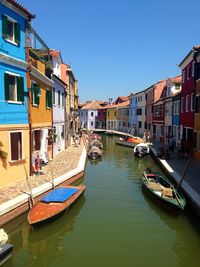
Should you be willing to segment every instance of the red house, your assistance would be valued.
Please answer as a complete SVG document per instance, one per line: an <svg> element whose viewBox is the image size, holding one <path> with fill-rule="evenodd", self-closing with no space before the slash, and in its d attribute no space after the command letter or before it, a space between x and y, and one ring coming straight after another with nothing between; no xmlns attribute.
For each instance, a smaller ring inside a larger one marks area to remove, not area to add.
<svg viewBox="0 0 200 267"><path fill-rule="evenodd" d="M188 146L192 147L193 143L193 139L194 119L194 106L195 88L196 84L194 75L195 73L194 52L194 50L191 50L182 61L179 65L182 71L182 90L180 96L181 100L180 115L180 137L185 141Z"/></svg>

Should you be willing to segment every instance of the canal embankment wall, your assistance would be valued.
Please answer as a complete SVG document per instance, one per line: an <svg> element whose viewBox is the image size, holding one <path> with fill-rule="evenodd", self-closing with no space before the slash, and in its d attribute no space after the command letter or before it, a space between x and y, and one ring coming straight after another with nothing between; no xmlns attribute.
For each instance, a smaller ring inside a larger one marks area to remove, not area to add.
<svg viewBox="0 0 200 267"><path fill-rule="evenodd" d="M187 166L188 159L182 159L174 157L168 160L162 159L157 156L158 155L156 147L152 147L151 149L151 153L153 157L166 174L178 185L181 181L180 187L186 197L187 201L187 205L191 205L196 214L200 217L200 164L196 161L191 159L191 161L190 165L186 171L185 176L184 174L184 178L182 181L182 176L185 170L186 164Z"/></svg>
<svg viewBox="0 0 200 267"><path fill-rule="evenodd" d="M32 203L31 202L31 196L30 198L31 194L33 198L35 203L45 194L51 190L53 186L51 181L48 181L36 187L32 188L31 192L29 191L22 193L11 199L0 204L0 227L20 215L29 210ZM53 179L53 182L54 186L67 185L69 185L73 183L82 177L84 173L85 165L87 157L87 151L84 145L82 146L81 147L81 151L77 166L75 168L71 169L67 172ZM15 189L12 185L12 190L16 190Z"/></svg>

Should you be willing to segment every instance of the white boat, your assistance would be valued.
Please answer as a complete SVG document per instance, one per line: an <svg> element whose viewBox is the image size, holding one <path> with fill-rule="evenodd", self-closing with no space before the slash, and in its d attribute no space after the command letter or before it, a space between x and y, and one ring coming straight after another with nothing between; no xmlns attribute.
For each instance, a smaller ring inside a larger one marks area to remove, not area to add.
<svg viewBox="0 0 200 267"><path fill-rule="evenodd" d="M134 148L134 155L140 157L142 157L148 155L150 151L149 146L147 143L139 143L141 144L137 144Z"/></svg>

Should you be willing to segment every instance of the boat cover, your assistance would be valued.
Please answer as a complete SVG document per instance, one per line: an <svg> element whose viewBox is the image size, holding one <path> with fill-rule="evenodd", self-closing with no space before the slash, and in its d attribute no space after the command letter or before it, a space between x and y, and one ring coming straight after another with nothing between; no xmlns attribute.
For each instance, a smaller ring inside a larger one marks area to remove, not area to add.
<svg viewBox="0 0 200 267"><path fill-rule="evenodd" d="M47 203L54 202L61 202L61 203L67 200L68 199L77 192L79 191L79 188L57 188L55 189L46 195L41 199L41 202Z"/></svg>

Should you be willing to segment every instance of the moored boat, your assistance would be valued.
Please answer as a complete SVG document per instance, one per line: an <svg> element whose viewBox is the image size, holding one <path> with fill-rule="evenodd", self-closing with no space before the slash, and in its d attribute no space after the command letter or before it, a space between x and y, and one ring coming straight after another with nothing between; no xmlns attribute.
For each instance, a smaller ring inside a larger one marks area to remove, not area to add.
<svg viewBox="0 0 200 267"><path fill-rule="evenodd" d="M11 254L13 250L13 245L8 243L7 243L0 245L0 265L1 265L10 258L12 254Z"/></svg>
<svg viewBox="0 0 200 267"><path fill-rule="evenodd" d="M142 138L134 136L135 137L129 137L123 138L121 137L117 139L115 139L115 142L116 144L130 147L135 147L137 144L142 143L145 141Z"/></svg>
<svg viewBox="0 0 200 267"><path fill-rule="evenodd" d="M165 177L160 174L152 172L148 167L148 170L144 172L142 184L143 189L148 192L150 196L152 196L154 200L155 200L161 204L168 209L172 210L173 211L179 212L183 210L186 204L186 201L184 197L181 192L170 183Z"/></svg>
<svg viewBox="0 0 200 267"><path fill-rule="evenodd" d="M55 217L56 216L64 211L68 208L69 208L71 204L75 202L78 198L84 191L86 187L83 185L79 185L81 186L67 186L55 188L55 189L45 195L40 201L35 204L29 212L28 215L28 220L29 224L33 225L36 224L43 222Z"/></svg>
<svg viewBox="0 0 200 267"><path fill-rule="evenodd" d="M99 147L93 146L89 151L88 153L88 157L92 159L101 159L102 157L102 152Z"/></svg>
<svg viewBox="0 0 200 267"><path fill-rule="evenodd" d="M149 153L150 152L149 145L145 143L140 143L135 146L133 152L134 150L134 155L138 157L140 157L147 156Z"/></svg>

